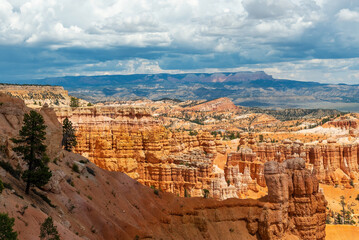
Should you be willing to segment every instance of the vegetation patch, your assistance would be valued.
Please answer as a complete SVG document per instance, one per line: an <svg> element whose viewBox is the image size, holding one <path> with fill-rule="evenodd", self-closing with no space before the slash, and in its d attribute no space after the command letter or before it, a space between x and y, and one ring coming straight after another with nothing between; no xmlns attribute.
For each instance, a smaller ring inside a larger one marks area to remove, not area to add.
<svg viewBox="0 0 359 240"><path fill-rule="evenodd" d="M6 171L11 174L14 178L19 179L20 179L21 171L19 170L14 169L10 163L6 162L1 160L0 163L0 167L1 167Z"/></svg>
<svg viewBox="0 0 359 240"><path fill-rule="evenodd" d="M39 192L34 189L32 191L37 195L51 207L54 208L56 208L56 205L53 205L50 199L45 195Z"/></svg>

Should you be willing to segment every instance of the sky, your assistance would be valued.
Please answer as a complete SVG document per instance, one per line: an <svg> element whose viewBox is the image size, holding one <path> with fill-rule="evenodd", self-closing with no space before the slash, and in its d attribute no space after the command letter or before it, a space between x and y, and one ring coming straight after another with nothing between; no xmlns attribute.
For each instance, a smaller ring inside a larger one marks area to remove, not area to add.
<svg viewBox="0 0 359 240"><path fill-rule="evenodd" d="M29 0L0 0L0 81L4 82L62 76L146 73L218 72L225 71L253 71L262 70L276 78L335 83L359 84L359 0L171 0Z"/></svg>

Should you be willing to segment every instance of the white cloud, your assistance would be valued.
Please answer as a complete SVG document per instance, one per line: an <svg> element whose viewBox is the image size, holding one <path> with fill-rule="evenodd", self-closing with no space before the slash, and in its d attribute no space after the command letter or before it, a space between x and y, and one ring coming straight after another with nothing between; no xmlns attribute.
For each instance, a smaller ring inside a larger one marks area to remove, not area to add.
<svg viewBox="0 0 359 240"><path fill-rule="evenodd" d="M348 9L341 9L337 15L338 19L344 21L357 21L355 22L359 21L359 12L355 11L352 11Z"/></svg>
<svg viewBox="0 0 359 240"><path fill-rule="evenodd" d="M91 47L128 46L167 46L174 41L178 43L190 43L195 42L195 46L216 49L223 51L225 41L232 47L233 42L241 41L245 37L257 38L256 34L266 34L270 31L275 31L282 36L289 36L292 32L291 27L297 28L299 17L303 28L307 27L306 19L300 17L302 11L299 6L288 0L273 1L253 0L246 0L243 4L239 1L190 0L184 1L144 0L121 0L117 1L91 0L72 1L68 0L40 0L20 1L0 0L0 15L3 19L0 34L1 44L46 44L50 47L55 46L59 47L80 46ZM217 46L217 39L222 39L221 46ZM267 16L277 20L273 22L268 21ZM258 3L263 7L258 9ZM296 12L297 7L300 11ZM255 19L251 19L253 15Z"/></svg>
<svg viewBox="0 0 359 240"><path fill-rule="evenodd" d="M49 59L54 61L57 69L51 70L57 74L62 72L75 73L75 69L85 73L95 72L125 72L150 70L157 71L194 71L198 70L211 71L230 69L242 69L267 70L279 77L294 76L298 79L306 79L311 80L310 71L317 71L316 79L327 79L320 76L319 72L334 71L331 77L335 78L337 73L346 71L351 65L351 60L341 62L340 58L356 59L359 52L359 31L357 22L359 18L359 1L299 0L182 0L175 1L159 0L0 0L0 47L9 46L27 48L41 48L41 53L35 57L47 63L32 72L49 73ZM107 56L96 57L96 53L90 52L88 56L79 57L80 53L71 54L71 49L107 51ZM126 67L131 70L118 69L113 63L119 62L126 66L130 66L132 61L134 67ZM356 71L346 78L353 82ZM7 69L0 64L0 69ZM338 60L327 60L332 57ZM135 47L137 52L131 52ZM61 50L67 51L64 55Z"/></svg>

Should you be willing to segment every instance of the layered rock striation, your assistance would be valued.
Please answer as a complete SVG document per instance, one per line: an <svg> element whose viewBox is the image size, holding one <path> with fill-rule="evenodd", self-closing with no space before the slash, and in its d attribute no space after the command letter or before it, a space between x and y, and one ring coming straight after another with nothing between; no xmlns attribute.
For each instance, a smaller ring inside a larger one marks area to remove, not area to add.
<svg viewBox="0 0 359 240"><path fill-rule="evenodd" d="M70 98L67 91L61 86L37 85L26 85L0 84L0 93L4 93L16 98L22 99L26 105L36 106L40 107L40 106L45 104L52 105L70 105Z"/></svg>
<svg viewBox="0 0 359 240"><path fill-rule="evenodd" d="M58 158L57 162L50 162L49 166L53 173L50 183L42 189L37 190L46 195L57 208L52 207L34 194L20 196L25 184L2 169L0 176L3 181L12 185L14 189L5 189L2 194L4 204L0 204L0 210L15 218L15 230L19 232L21 239L33 239L39 236L39 226L49 215L53 218L63 239L136 239L140 238L167 239L258 239L271 240L288 239L321 240L325 239L326 201L318 186L318 180L315 173L305 168L306 160L298 158L281 161L269 161L263 164L263 174L269 195L257 200L249 199L228 199L224 201L200 198L180 198L172 194L156 192L121 173L106 171L97 167L79 155L61 150L60 146L61 126L52 110L46 107L40 110L47 126L47 142L49 153ZM187 190L192 194L202 187L209 187L212 195L225 196L235 196L236 190L235 186L224 187L225 173L213 166L212 172L205 172L203 166L211 165L211 156L216 154L217 146L210 136L204 133L194 136L172 134L171 140L179 138L176 144L167 143L166 138L156 138L155 145L151 139L143 145L144 160L146 164L161 165L175 165L172 170L181 171L180 165L187 170L163 180L155 179L159 184L167 183L172 184L189 181L204 185ZM23 115L30 110L21 100L0 95L0 138L3 143L10 145L9 137L15 137L20 129ZM0 154L1 159L15 165L19 161L11 152L11 146L7 146ZM158 146L166 148L171 157L162 158ZM72 164L78 165L79 169L78 177L73 177ZM158 176L166 176L170 174L149 174L148 178L153 179ZM185 155L178 146L183 143L183 149L188 151ZM27 207L22 215L19 206ZM209 174L208 182L197 176L205 178ZM194 145L188 150L189 142ZM183 178L178 181L174 176ZM183 139L192 139L186 143ZM203 158L204 148L207 152ZM144 136L140 130L139 136ZM94 141L89 136L89 142ZM176 145L178 150L172 150ZM154 153L147 156L148 152ZM237 159L232 159L234 164Z"/></svg>
<svg viewBox="0 0 359 240"><path fill-rule="evenodd" d="M261 223L258 230L263 239L275 239L281 236L287 229L294 233L302 239L325 239L325 230L326 208L327 203L322 192L319 189L319 182L315 175L309 170L305 168L305 160L300 158L286 160L282 163L271 161L264 164L264 175L268 189L268 193L267 200L275 206L273 211L265 207L260 219Z"/></svg>
<svg viewBox="0 0 359 240"><path fill-rule="evenodd" d="M358 179L359 147L357 143L339 143L334 139L330 139L317 143L304 144L299 141L291 141L287 139L279 143L256 143L249 140L239 150L228 155L225 171L229 172L238 167L240 174L244 174L245 170L250 173L249 175L252 180L255 180L258 185L264 186L263 175L263 165L265 162L272 161L282 162L286 159L296 157L300 157L304 159L308 168L315 172L320 182L328 184L343 184L347 187L350 187L350 179Z"/></svg>
<svg viewBox="0 0 359 240"><path fill-rule="evenodd" d="M273 240L286 239L325 240L326 201L323 194L319 189L318 181L315 175L309 170L305 168L305 161L299 158L286 160L282 164L274 161L267 162L264 166L264 175L269 195L257 200L248 199L244 200L230 199L223 201L204 200L201 206L193 206L193 201L200 201L197 199L184 199L175 209L171 209L166 222L171 228L177 239L191 239L190 232L193 232L193 226L197 227L197 238L202 239L232 239L230 238ZM223 231L219 233L213 230L223 227L224 223L228 223L231 227L228 231ZM184 235L178 234L182 231Z"/></svg>
<svg viewBox="0 0 359 240"><path fill-rule="evenodd" d="M209 132L200 132L195 136L180 132L172 132L163 127L160 122L152 117L150 111L146 108L130 106L103 106L72 108L59 108L55 110L60 121L67 117L72 121L77 131L77 138L78 144L74 151L88 158L97 165L107 170L124 172L133 178L146 185L183 196L203 196L204 189L210 190L211 195L219 189L218 185L213 182L217 173L213 167L213 161L217 154L224 154L225 150L221 141L216 140ZM213 194L222 199L227 197L222 194Z"/></svg>

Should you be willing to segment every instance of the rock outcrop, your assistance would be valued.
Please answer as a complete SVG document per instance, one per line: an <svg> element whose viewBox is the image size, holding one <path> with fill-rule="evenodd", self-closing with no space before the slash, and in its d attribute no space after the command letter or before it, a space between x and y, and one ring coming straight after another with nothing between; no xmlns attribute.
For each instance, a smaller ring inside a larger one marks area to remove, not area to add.
<svg viewBox="0 0 359 240"><path fill-rule="evenodd" d="M31 109L26 106L24 102L20 99L12 97L6 94L0 93L0 146L4 146L3 147L9 157L15 157L12 148L14 145L10 139L18 134L19 131L22 126L24 114L29 112ZM48 147L47 148L47 153L51 158L55 156L61 149L61 145L62 135L61 124L57 120L55 112L51 109L45 106L38 110L44 118L46 126L47 124L46 133L46 138L45 143Z"/></svg>
<svg viewBox="0 0 359 240"><path fill-rule="evenodd" d="M223 201L200 198L180 198L174 195L153 190L140 184L122 173L106 171L89 162L83 157L60 149L60 141L56 136L61 136L61 125L57 122L51 109L45 108L41 110L47 126L47 143L58 159L56 163L50 161L49 166L53 173L53 177L48 185L40 191L49 200L45 201L35 194L20 196L25 186L22 181L15 178L5 171L1 171L1 180L11 185L13 189L6 189L2 192L0 200L0 212L5 212L15 219L15 230L19 232L19 239L30 240L39 236L39 226L48 216L52 217L63 239L142 239L146 238L161 239L250 239L276 240L285 239L323 240L325 236L325 218L326 202L322 193L318 187L318 181L314 173L305 168L305 159L292 159L281 162L268 161L264 165L264 178L268 187L268 196L255 200L228 199ZM181 160L190 172L183 172L177 176L190 179L191 183L199 176L206 176L201 167L211 161L210 156L215 154L216 144L210 142L210 136L204 134L197 136L181 136L184 150L192 143L191 152L186 155L176 155L182 148L165 142L166 138L159 138L154 145L152 140L143 144L145 156L149 164L164 164L160 154L156 155L158 144L168 150L174 156L165 160L169 164L180 165ZM20 100L0 95L0 139L8 144L7 138L16 136L20 128L24 113L30 110ZM224 173L214 167L212 174L217 174L217 178L210 178L209 186L213 185L213 194L235 196L235 188L224 186ZM18 159L7 152L0 152L0 158L15 166ZM73 177L73 163L79 166L77 177ZM164 183L171 182L175 184L177 180L168 178ZM200 157L204 148L207 152L204 158ZM150 174L150 177L163 176L159 174ZM193 139L185 144L184 139ZM22 206L23 212L19 211L19 206ZM146 157L147 152L153 153ZM177 151L171 150L176 146ZM89 137L89 142L94 141ZM196 183L201 184L200 180Z"/></svg>
<svg viewBox="0 0 359 240"><path fill-rule="evenodd" d="M170 131L163 127L160 121L154 119L147 108L115 105L117 106L103 106L72 108L55 108L59 121L67 117L72 121L77 131L77 145L74 151L88 158L97 165L107 170L123 172L142 183L162 190L180 195L203 196L203 190L208 189L212 195L217 184L212 184L215 173L213 166L213 161L217 154L226 152L221 141L216 140L209 132L200 132L195 136L191 136L187 133ZM218 197L222 199L227 198L224 193Z"/></svg>
<svg viewBox="0 0 359 240"><path fill-rule="evenodd" d="M271 161L264 164L264 174L268 188L268 201L274 205L273 210L265 207L261 215L260 222L258 231L263 239L281 239L281 236L287 231L295 232L300 238L305 240L320 239L325 239L325 230L326 208L327 203L322 192L319 191L319 186L317 178L307 169L305 169L305 160L298 158L286 160L282 163Z"/></svg>
<svg viewBox="0 0 359 240"><path fill-rule="evenodd" d="M299 141L284 140L280 143L260 143L252 142L250 138L239 150L228 155L226 169L230 169L234 166L238 166L240 170L239 173L244 174L244 169L249 169L251 179L256 181L259 186L264 186L263 175L262 171L264 163L270 161L276 161L280 163L289 158L298 157L305 159L307 168L312 169L316 174L320 182L328 184L343 184L350 188L350 179L358 179L359 169L358 170L359 158L359 147L357 143L339 143L334 139L330 138L319 143L311 144L304 144Z"/></svg>
<svg viewBox="0 0 359 240"><path fill-rule="evenodd" d="M316 240L325 240L326 201L323 194L319 189L319 185L315 175L305 168L305 161L298 158L287 160L282 163L272 161L268 162L264 165L264 174L266 183L268 187L268 196L262 198L257 200L241 200L231 199L219 202L210 200L206 201L201 207L193 207L193 203L194 199L184 199L183 207L178 207L170 211L170 216L166 221L171 226L174 233L184 230L182 223L185 222L187 227L197 226L198 232L198 239L226 239L235 238L238 231L242 232L238 239L257 239L268 240L291 239ZM227 232L222 232L220 237L214 230L225 222L231 223L233 227ZM183 231L187 234L185 238L191 239L187 231ZM178 238L182 240L183 236Z"/></svg>
<svg viewBox="0 0 359 240"><path fill-rule="evenodd" d="M52 105L59 105L70 106L70 98L67 91L61 86L37 85L20 85L4 84L0 84L0 93L4 93L16 98L22 99L25 103L27 105L35 106L40 107L45 104Z"/></svg>

